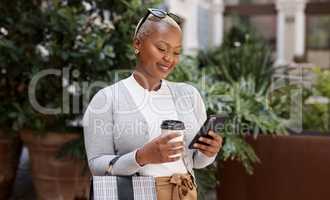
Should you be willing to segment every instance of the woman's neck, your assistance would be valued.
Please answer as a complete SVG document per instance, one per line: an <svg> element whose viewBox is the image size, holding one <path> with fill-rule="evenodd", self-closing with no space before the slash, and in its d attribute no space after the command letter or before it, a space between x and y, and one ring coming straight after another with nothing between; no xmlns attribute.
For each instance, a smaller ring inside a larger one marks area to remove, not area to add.
<svg viewBox="0 0 330 200"><path fill-rule="evenodd" d="M144 72L137 69L135 71L134 69L133 76L134 78L143 88L148 90L149 91L153 91L151 90L157 91L161 86L161 80L150 76L150 75Z"/></svg>

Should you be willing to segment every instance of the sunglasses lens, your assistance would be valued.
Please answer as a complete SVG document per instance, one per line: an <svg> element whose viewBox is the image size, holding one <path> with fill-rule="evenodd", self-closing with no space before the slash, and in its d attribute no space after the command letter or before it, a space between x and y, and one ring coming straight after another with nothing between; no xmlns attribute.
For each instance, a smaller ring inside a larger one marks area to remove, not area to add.
<svg viewBox="0 0 330 200"><path fill-rule="evenodd" d="M161 18L167 17L166 16L166 12L163 11L158 9L149 9L150 13L151 13L155 16Z"/></svg>

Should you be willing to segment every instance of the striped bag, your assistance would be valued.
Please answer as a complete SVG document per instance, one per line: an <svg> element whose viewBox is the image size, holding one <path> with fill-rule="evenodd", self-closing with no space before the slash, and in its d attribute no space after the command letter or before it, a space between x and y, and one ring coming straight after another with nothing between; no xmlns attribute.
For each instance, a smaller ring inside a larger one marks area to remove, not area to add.
<svg viewBox="0 0 330 200"><path fill-rule="evenodd" d="M146 176L112 176L110 172L113 164L118 160L119 156L110 161L108 173L104 176L93 176L90 193L91 199L96 200L156 200L157 198L156 190L155 181L154 177Z"/></svg>

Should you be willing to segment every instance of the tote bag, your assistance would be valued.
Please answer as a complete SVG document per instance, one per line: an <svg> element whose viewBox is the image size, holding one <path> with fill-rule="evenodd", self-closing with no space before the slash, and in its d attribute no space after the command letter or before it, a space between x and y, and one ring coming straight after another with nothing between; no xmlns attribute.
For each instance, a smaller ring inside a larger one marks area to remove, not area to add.
<svg viewBox="0 0 330 200"><path fill-rule="evenodd" d="M148 176L136 176L138 175L130 176L115 176L111 175L111 169L114 164L119 158L120 156L113 158L109 164L109 168L105 176L93 176L91 184L91 189L90 193L91 199L96 200L156 200L157 198L156 190L155 181L154 177Z"/></svg>

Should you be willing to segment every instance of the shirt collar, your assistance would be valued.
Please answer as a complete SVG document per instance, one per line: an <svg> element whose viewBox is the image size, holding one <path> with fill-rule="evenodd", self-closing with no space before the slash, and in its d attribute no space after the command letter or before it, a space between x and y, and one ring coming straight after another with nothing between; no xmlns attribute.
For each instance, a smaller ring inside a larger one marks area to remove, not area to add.
<svg viewBox="0 0 330 200"><path fill-rule="evenodd" d="M138 92L148 93L150 94L154 94L163 93L166 89L166 85L164 80L161 80L161 84L160 88L156 91L149 91L141 86L136 80L133 75L135 73L132 73L130 77L127 80L130 86Z"/></svg>

